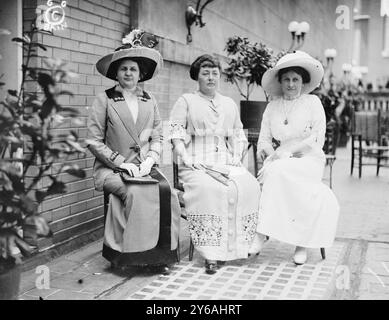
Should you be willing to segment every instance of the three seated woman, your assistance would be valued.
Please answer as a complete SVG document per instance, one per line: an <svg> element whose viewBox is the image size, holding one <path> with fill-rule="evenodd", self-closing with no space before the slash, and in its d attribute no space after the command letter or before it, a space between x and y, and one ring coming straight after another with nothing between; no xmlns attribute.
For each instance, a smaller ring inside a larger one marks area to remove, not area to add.
<svg viewBox="0 0 389 320"><path fill-rule="evenodd" d="M243 165L242 161L248 144L240 118L238 107L232 99L218 92L222 66L216 57L206 54L199 57L190 66L190 76L198 85L197 90L180 96L170 112L170 140L179 159L179 178L184 188L184 198L191 238L196 249L205 260L206 273L214 274L225 261L248 258L250 254L259 254L268 236L297 246L294 262L300 265L307 260L306 247L331 247L335 235L339 206L331 190L321 182L325 160L322 150L325 132L325 118L323 108L318 97L309 94L320 82L323 76L323 68L319 62L302 51L285 55L274 67L266 72L263 78L263 88L273 97L263 116L258 144L259 156L267 159L259 174L260 183ZM139 87L138 83L152 78L162 66L162 58L157 50L137 45L124 46L99 60L96 66L102 75L118 82L116 86L99 95L92 106L89 118L89 149L95 156L94 174L96 189L111 193L105 227L103 256L115 266L154 266L163 272L168 272L168 265L175 262L178 243L180 210L177 197L164 176L154 165L159 162L162 146L162 125L155 97ZM146 180L143 184L130 179L123 180L123 171L133 177ZM280 147L275 151L271 143L272 139L280 140Z"/></svg>

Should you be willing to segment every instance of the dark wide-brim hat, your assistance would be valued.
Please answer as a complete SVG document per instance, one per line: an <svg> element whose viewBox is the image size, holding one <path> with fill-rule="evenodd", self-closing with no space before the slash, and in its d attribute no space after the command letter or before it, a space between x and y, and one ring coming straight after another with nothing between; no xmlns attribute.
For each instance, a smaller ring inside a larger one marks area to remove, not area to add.
<svg viewBox="0 0 389 320"><path fill-rule="evenodd" d="M281 84L278 79L278 72L282 69L290 67L300 67L304 69L308 72L310 76L310 80L308 83L304 83L304 85L301 90L301 94L305 94L309 93L315 89L320 83L322 79L324 74L324 70L321 62L315 59L305 52L301 51L295 51L295 52L284 55L276 64L273 68L267 70L264 74L262 80L262 87L269 95L274 96L282 96Z"/></svg>
<svg viewBox="0 0 389 320"><path fill-rule="evenodd" d="M141 82L148 80L156 76L161 68L163 67L163 59L161 55L157 50L146 47L141 46L137 47L126 48L120 49L103 57L96 63L96 67L99 73L108 78L116 81L118 61L125 59L129 59L133 60L137 62L141 71L142 75L138 81Z"/></svg>

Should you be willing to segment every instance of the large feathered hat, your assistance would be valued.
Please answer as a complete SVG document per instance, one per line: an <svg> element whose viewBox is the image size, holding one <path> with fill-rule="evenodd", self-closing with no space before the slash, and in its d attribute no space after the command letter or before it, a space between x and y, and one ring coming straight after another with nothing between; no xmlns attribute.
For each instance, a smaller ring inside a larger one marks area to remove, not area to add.
<svg viewBox="0 0 389 320"><path fill-rule="evenodd" d="M159 71L163 66L163 60L161 55L157 50L153 49L158 42L155 36L141 30L135 29L122 40L123 46L119 47L113 52L99 59L96 65L98 72L109 79L116 80L117 69L121 60L126 59L130 59L135 61L138 63L141 73L139 81L140 82L148 80L156 76Z"/></svg>

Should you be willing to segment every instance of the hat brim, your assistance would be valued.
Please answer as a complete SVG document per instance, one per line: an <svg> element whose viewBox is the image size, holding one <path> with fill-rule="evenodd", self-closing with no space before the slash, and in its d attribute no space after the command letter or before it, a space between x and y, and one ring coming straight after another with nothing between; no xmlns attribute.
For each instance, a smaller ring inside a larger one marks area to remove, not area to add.
<svg viewBox="0 0 389 320"><path fill-rule="evenodd" d="M163 67L163 61L162 57L158 51L154 49L145 47L137 47L135 48L131 48L119 50L109 54L101 58L96 64L96 68L100 74L112 80L116 80L117 69L115 62L125 59L132 59L138 63L139 67L142 71L142 77L138 82L142 82L150 79L156 76L161 68Z"/></svg>
<svg viewBox="0 0 389 320"><path fill-rule="evenodd" d="M318 60L311 58L297 58L292 60L281 63L277 65L273 68L266 71L263 76L262 81L262 87L269 95L274 96L283 96L281 85L278 79L278 74L279 70L290 67L301 67L305 69L310 75L310 82L304 84L301 91L301 94L306 94L312 92L320 83L322 79L324 74L324 70L322 64Z"/></svg>

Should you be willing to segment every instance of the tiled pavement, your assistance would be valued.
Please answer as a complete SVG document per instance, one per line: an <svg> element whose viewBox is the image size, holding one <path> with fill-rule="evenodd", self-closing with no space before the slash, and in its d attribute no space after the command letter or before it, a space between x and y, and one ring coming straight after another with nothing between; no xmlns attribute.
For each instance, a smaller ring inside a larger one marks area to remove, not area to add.
<svg viewBox="0 0 389 320"><path fill-rule="evenodd" d="M270 299L328 299L334 289L334 280L336 267L344 251L344 243L336 242L332 248L327 251L327 258L323 261L318 250L309 249L309 258L306 264L297 267L292 261L294 247L283 244L275 240L271 240L266 246L260 256L246 260L240 260L226 263L215 275L207 275L204 271L203 259L195 255L193 262L186 260L175 266L174 271L168 276L160 276L145 287L132 294L128 299L166 299L173 300L177 299L188 300L236 300L243 299L247 300Z"/></svg>

